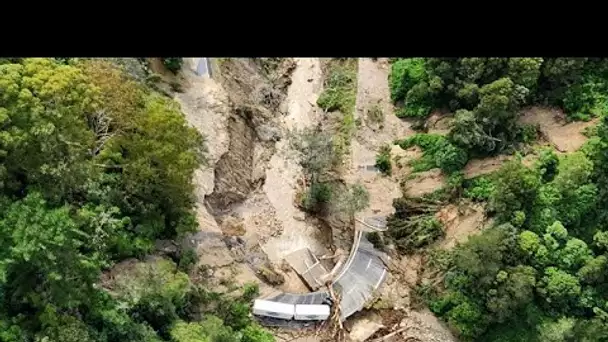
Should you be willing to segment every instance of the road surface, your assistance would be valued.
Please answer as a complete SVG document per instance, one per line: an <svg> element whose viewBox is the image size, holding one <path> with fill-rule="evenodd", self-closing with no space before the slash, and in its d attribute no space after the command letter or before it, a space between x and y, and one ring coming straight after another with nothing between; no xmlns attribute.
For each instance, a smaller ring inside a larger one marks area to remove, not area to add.
<svg viewBox="0 0 608 342"><path fill-rule="evenodd" d="M208 58L204 58L204 57L198 60L197 68L196 71L199 76L207 75L210 76L210 69L209 62Z"/></svg>
<svg viewBox="0 0 608 342"><path fill-rule="evenodd" d="M367 302L374 296L374 292L379 288L386 278L387 270L385 263L386 256L375 249L365 236L363 230L357 230L351 252L341 271L332 284L334 292L341 294L340 307L342 321L363 308ZM267 300L290 304L323 304L324 300L330 296L327 291L318 291L313 293L299 294L282 293ZM365 220L369 224L373 223L378 226L382 226L382 219L373 217ZM298 324L292 321L285 321L285 325L293 326ZM273 326L282 325L277 320L273 320Z"/></svg>

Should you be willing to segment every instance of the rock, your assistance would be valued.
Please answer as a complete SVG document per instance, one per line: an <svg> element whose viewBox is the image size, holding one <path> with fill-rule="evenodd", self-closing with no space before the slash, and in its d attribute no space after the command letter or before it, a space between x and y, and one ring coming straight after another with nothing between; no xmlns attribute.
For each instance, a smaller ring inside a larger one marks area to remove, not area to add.
<svg viewBox="0 0 608 342"><path fill-rule="evenodd" d="M409 288L406 284L405 280L396 278L392 273L389 273L386 283L380 288L380 300L373 305L374 308L381 309L386 309L403 310L410 307L410 292Z"/></svg>
<svg viewBox="0 0 608 342"><path fill-rule="evenodd" d="M283 275L274 270L274 269L271 265L267 264L266 265L260 266L257 270L258 275L263 279L272 285L280 285L284 283L285 279Z"/></svg>
<svg viewBox="0 0 608 342"><path fill-rule="evenodd" d="M252 177L252 182L255 183L259 183L263 184L265 180L266 176L266 171L264 167L264 165L260 164L253 170Z"/></svg>
<svg viewBox="0 0 608 342"><path fill-rule="evenodd" d="M281 140L282 136L280 129L274 126L272 126L268 124L263 124L261 125L256 127L256 132L261 141L273 141L275 142Z"/></svg>
<svg viewBox="0 0 608 342"><path fill-rule="evenodd" d="M377 315L371 313L363 317L355 319L352 323L352 327L349 336L353 341L362 342L366 340L370 337L380 329L384 327L381 323L381 318Z"/></svg>
<svg viewBox="0 0 608 342"><path fill-rule="evenodd" d="M212 267L222 267L234 263L234 258L223 240L223 236L221 233L200 231L197 233L186 237L182 243L183 248L195 248L199 257L199 265L206 265Z"/></svg>
<svg viewBox="0 0 608 342"><path fill-rule="evenodd" d="M155 249L160 252L164 254L174 254L178 252L178 245L174 242L170 240L157 240L155 243Z"/></svg>
<svg viewBox="0 0 608 342"><path fill-rule="evenodd" d="M293 216L294 219L300 221L304 221L306 217L305 213L301 211L297 211Z"/></svg>
<svg viewBox="0 0 608 342"><path fill-rule="evenodd" d="M243 220L230 216L223 220L221 225L221 229L224 234L230 236L242 236L246 233L244 225Z"/></svg>

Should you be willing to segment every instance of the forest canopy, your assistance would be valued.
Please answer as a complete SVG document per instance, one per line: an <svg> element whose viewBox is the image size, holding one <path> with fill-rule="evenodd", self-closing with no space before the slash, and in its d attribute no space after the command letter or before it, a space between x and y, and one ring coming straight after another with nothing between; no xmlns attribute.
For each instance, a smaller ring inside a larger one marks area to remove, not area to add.
<svg viewBox="0 0 608 342"><path fill-rule="evenodd" d="M389 218L389 235L400 252L407 253L430 244L443 234L440 224L430 225L436 211L433 196L442 196L451 200L461 196L485 204L486 214L493 218L493 225L448 251L435 251L429 255L428 267L442 275L437 283L421 284L417 291L435 314L444 319L462 341L514 342L577 341L608 341L608 161L608 86L607 59L601 58L409 58L393 60L389 82L392 100L398 108L398 117L424 120L433 111L455 114L447 136L422 132L394 142L405 149L417 144L424 154L412 164L414 171L438 167L450 176L444 189L423 198L400 198L393 203L397 213ZM523 108L532 105L562 108L569 120L588 120L594 117L602 118L599 126L588 133L590 139L580 150L569 154L557 153L551 148L540 149L532 166L516 155L496 172L466 180L459 171L470 157L480 157L516 151L522 142L529 143L535 139L535 128L522 125L517 120Z"/></svg>
<svg viewBox="0 0 608 342"><path fill-rule="evenodd" d="M163 341L272 341L272 336L250 321L246 304L251 294L222 305L223 311L206 312L195 309L201 304L225 300L195 285L169 260L142 262L154 276L132 279L134 287L146 290L136 293L110 293L100 285L101 272L127 257L143 257L151 252L156 239L172 239L195 230L197 225L193 213L193 173L205 160L204 138L187 124L178 104L132 79L122 68L103 59L27 59L1 59L0 67L0 341L86 342Z"/></svg>
<svg viewBox="0 0 608 342"><path fill-rule="evenodd" d="M530 140L533 129L517 124L517 118L523 106L536 104L562 107L570 119L588 120L592 117L603 115L608 111L608 87L607 60L602 58L408 58L393 60L389 82L392 101L398 106L397 117L426 118L434 109L454 113L454 118L448 138L450 142L474 155L484 156L499 153L519 142Z"/></svg>

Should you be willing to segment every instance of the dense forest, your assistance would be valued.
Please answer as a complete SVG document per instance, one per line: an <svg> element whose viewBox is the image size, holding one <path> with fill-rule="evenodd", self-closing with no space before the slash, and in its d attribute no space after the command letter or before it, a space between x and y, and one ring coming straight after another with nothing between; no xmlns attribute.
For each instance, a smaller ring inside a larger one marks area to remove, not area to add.
<svg viewBox="0 0 608 342"><path fill-rule="evenodd" d="M607 113L608 60L589 58L411 58L393 60L390 81L392 99L398 107L400 117L424 119L434 110L455 113L450 132L446 136L422 133L394 142L405 148L418 144L425 154L413 164L414 172L438 167L450 175L447 186L435 195L449 199L464 197L483 203L495 224L451 250L430 252L428 266L443 273L443 280L437 284L422 284L418 291L432 310L447 322L463 341L608 341L608 120ZM520 125L517 120L523 107L528 105L547 105L562 108L570 120L588 120L594 117L604 117L598 127L589 133L590 139L579 151L568 154L557 153L550 148L541 149L534 165L525 165L520 158L511 159L498 172L464 180L460 171L469 158L517 152L519 147L537 139L537 128ZM432 215L433 195L423 199L402 198L394 201L398 212L389 219L389 235L404 254L429 245L441 236L441 226ZM385 150L378 155L378 165L390 169Z"/></svg>
<svg viewBox="0 0 608 342"><path fill-rule="evenodd" d="M119 65L103 60L79 59L13 59L0 60L0 341L86 342L163 341L185 342L230 341L261 342L274 340L271 335L250 320L248 304L257 292L256 286L246 287L239 296L228 298L191 282L185 272L195 260L192 251L183 251L172 260L155 257L143 263L144 257L153 251L155 239L174 239L196 230L197 224L192 209L194 204L192 174L205 160L204 138L187 125L177 103L130 77ZM117 278L111 290L103 287L101 274L120 261L131 257L142 259L132 271ZM168 59L167 66L178 70L182 59Z"/></svg>

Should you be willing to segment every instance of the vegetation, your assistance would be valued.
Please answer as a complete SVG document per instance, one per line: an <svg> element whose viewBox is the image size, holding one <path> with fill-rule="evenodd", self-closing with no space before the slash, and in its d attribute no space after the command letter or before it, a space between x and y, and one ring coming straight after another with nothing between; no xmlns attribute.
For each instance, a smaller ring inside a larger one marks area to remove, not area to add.
<svg viewBox="0 0 608 342"><path fill-rule="evenodd" d="M480 201L488 200L488 211L495 216L496 225L475 236L448 253L445 263L433 265L444 272L444 282L425 295L432 310L446 321L465 341L608 341L608 295L606 274L608 265L606 199L607 190L606 175L606 149L608 142L608 118L597 130L599 139L581 151L559 157L551 150L542 151L535 165L527 167L517 158L508 162L496 173L465 182L465 195Z"/></svg>
<svg viewBox="0 0 608 342"><path fill-rule="evenodd" d="M375 166L383 173L390 176L392 173L391 150L390 146L386 145L385 145L383 146L382 146L376 158L376 161Z"/></svg>
<svg viewBox="0 0 608 342"><path fill-rule="evenodd" d="M180 70L183 64L183 58L179 57L173 57L169 58L163 58L161 59L164 66L170 71L175 74Z"/></svg>
<svg viewBox="0 0 608 342"><path fill-rule="evenodd" d="M339 116L337 124L337 132L333 140L335 150L338 156L345 154L350 144L350 139L356 127L354 114L356 99L357 83L356 79L357 73L357 60L345 58L333 58L326 63L324 72L325 76L324 85L324 89L317 100L317 105L327 112L338 112Z"/></svg>
<svg viewBox="0 0 608 342"><path fill-rule="evenodd" d="M337 119L332 130L308 129L298 133L292 140L292 144L295 150L299 151L301 163L304 170L306 182L306 190L300 197L300 206L308 212L324 217L336 215L345 215L350 217L368 205L369 201L369 196L365 188L359 184L345 185L338 179L344 157L348 152L351 136L355 128L354 112L356 97L356 90L357 60L345 58L332 58L325 63L324 68L325 79L324 88L317 101L318 106L328 112L333 112Z"/></svg>
<svg viewBox="0 0 608 342"><path fill-rule="evenodd" d="M306 129L296 134L291 141L292 145L300 154L300 162L303 168L306 181L306 189L300 198L300 206L308 212L322 216L341 215L351 216L368 206L369 200L369 195L364 187L359 184L345 185L339 179L339 168L343 158L333 141L334 137L329 132L322 132L317 129Z"/></svg>
<svg viewBox="0 0 608 342"><path fill-rule="evenodd" d="M374 104L372 107L367 110L367 120L371 122L372 123L382 124L385 120L383 111L379 104Z"/></svg>
<svg viewBox="0 0 608 342"><path fill-rule="evenodd" d="M125 272L108 288L100 281L102 273L125 258L146 256L153 249L155 239L173 239L196 229L192 178L194 170L204 161L204 138L187 125L177 103L159 95L127 76L122 69L107 61L82 59L6 59L0 65L0 341L93 341L98 342L147 341L273 341L248 316L247 299L228 299L195 286L174 263L163 259L137 264L131 272ZM191 252L184 252L180 264L181 269L189 269L195 258Z"/></svg>
<svg viewBox="0 0 608 342"><path fill-rule="evenodd" d="M423 156L412 164L417 171L438 167L451 175L445 188L422 199L402 198L395 202L396 213L389 221L388 235L401 253L410 253L433 242L441 233L433 221L435 210L432 200L463 197L485 203L488 214L494 217L494 226L439 256L432 254L427 265L432 274L441 274L440 283L419 289L432 311L444 319L463 341L586 341L608 341L608 279L604 276L608 270L608 177L607 60L602 58L412 58L393 60L390 78L391 98L398 107L397 116L424 118L433 110L453 112L454 116L450 132L446 137L421 133L396 142L404 148L418 145L423 151ZM563 108L570 120L584 120L603 115L603 124L587 132L591 139L579 152L558 156L551 148L540 151L537 162L531 166L525 166L519 156L511 160L495 173L465 180L456 171L463 167L469 157L485 156L513 150L520 144L535 141L539 127L518 124L517 120L522 107L528 105L549 105Z"/></svg>
<svg viewBox="0 0 608 342"><path fill-rule="evenodd" d="M412 164L414 172L426 171L435 168L439 168L446 173L450 174L463 168L468 161L468 156L466 150L452 144L446 137L435 134L430 134L418 133L406 139L396 142L403 150L413 146L418 146L423 150L423 154L422 158L413 161Z"/></svg>
<svg viewBox="0 0 608 342"><path fill-rule="evenodd" d="M449 111L456 113L448 139L451 143L466 150L472 155L490 155L502 152L520 142L527 142L535 136L535 129L531 127L522 127L516 123L521 106L533 104L547 104L563 108L571 119L586 119L605 114L608 109L607 93L608 79L606 59L596 58L410 58L393 60L389 82L392 100L399 106L397 117L425 117L434 109Z"/></svg>
<svg viewBox="0 0 608 342"><path fill-rule="evenodd" d="M464 197L469 198L475 201L487 201L495 190L495 185L492 179L492 176L485 175L470 179L464 182L463 186L464 188Z"/></svg>
<svg viewBox="0 0 608 342"><path fill-rule="evenodd" d="M437 210L438 206L431 201L423 199L413 199L404 197L394 200L393 205L396 210L395 214L388 217L388 226L387 235L395 244L398 251L404 254L408 254L417 249L423 248L433 243L444 235L442 224L437 219L434 214Z"/></svg>

